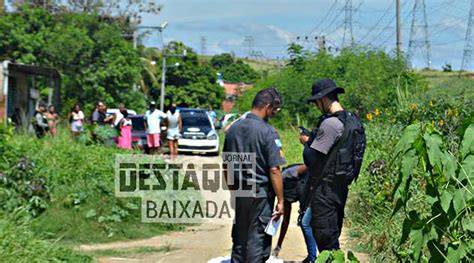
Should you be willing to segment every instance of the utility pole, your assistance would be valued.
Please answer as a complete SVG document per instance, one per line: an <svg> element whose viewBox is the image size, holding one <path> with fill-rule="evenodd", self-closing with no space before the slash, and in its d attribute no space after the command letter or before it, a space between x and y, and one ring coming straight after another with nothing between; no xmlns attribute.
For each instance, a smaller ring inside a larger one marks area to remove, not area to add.
<svg viewBox="0 0 474 263"><path fill-rule="evenodd" d="M396 40L396 44L397 58L399 58L401 53L402 40L401 39L401 30L400 13L401 13L400 0L396 0Z"/></svg>
<svg viewBox="0 0 474 263"><path fill-rule="evenodd" d="M324 35L322 37L321 35L318 39L318 43L319 49L321 51L325 51L326 49L326 39Z"/></svg>
<svg viewBox="0 0 474 263"><path fill-rule="evenodd" d="M473 49L473 40L474 36L472 30L472 29L474 22L474 0L471 0L471 6L468 21L468 26L466 32L465 42L463 56L461 67L461 71L463 71L467 69L470 63L472 57Z"/></svg>
<svg viewBox="0 0 474 263"><path fill-rule="evenodd" d="M429 37L427 16L426 9L425 0L415 0L414 6L412 11L413 15L412 20L410 36L408 52L408 60L410 61L413 57L416 49L419 48L424 59L426 63L427 68L431 68L431 47ZM418 22L419 19L423 21Z"/></svg>
<svg viewBox="0 0 474 263"><path fill-rule="evenodd" d="M347 46L348 43L353 44L353 32L352 19L353 11L352 0L346 0L344 8L345 15L344 24L344 30L342 46Z"/></svg>

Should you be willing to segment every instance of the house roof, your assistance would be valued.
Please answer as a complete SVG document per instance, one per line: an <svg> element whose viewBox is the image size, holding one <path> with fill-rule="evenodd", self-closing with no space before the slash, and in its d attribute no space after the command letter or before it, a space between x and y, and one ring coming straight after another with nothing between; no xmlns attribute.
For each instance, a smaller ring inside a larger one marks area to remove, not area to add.
<svg viewBox="0 0 474 263"><path fill-rule="evenodd" d="M28 65L24 64L12 63L8 63L8 68L9 70L31 75L39 75L47 77L57 78L61 77L60 73L54 68L42 66Z"/></svg>

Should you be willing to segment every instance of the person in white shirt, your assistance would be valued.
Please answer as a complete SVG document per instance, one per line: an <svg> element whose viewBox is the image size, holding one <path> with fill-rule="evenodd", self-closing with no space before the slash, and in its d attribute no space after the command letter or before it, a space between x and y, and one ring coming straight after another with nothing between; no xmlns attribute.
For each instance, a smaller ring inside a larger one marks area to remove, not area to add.
<svg viewBox="0 0 474 263"><path fill-rule="evenodd" d="M151 154L159 152L160 146L161 120L166 118L167 116L166 114L156 108L156 102L152 101L149 106L149 110L146 111L144 118L145 122L144 121L147 134L147 143Z"/></svg>

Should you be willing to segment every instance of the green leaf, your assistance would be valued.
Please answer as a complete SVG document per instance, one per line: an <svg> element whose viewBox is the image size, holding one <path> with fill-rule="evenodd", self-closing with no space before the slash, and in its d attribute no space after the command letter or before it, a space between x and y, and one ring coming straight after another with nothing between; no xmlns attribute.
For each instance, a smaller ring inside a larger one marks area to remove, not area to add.
<svg viewBox="0 0 474 263"><path fill-rule="evenodd" d="M96 216L97 214L95 209L91 209L87 211L85 217L87 218L91 218Z"/></svg>
<svg viewBox="0 0 474 263"><path fill-rule="evenodd" d="M462 210L465 208L465 203L464 196L465 190L463 189L457 189L454 195L453 201L453 205L455 210L457 214Z"/></svg>
<svg viewBox="0 0 474 263"><path fill-rule="evenodd" d="M327 250L325 250L321 252L316 259L315 263L326 263L326 262L331 256L331 252Z"/></svg>
<svg viewBox="0 0 474 263"><path fill-rule="evenodd" d="M440 201L442 209L447 213L449 209L451 202L453 198L453 196L450 191L446 190L445 190L441 193L440 197Z"/></svg>
<svg viewBox="0 0 474 263"><path fill-rule="evenodd" d="M422 248L424 243L424 240L423 229L412 229L410 233L410 239L411 239L414 252L414 261L418 261L420 257L422 252Z"/></svg>
<svg viewBox="0 0 474 263"><path fill-rule="evenodd" d="M463 229L467 231L474 232L474 218L470 218L466 217L462 219L462 225Z"/></svg>
<svg viewBox="0 0 474 263"><path fill-rule="evenodd" d="M460 262L460 259L462 251L461 252L460 246L456 246L456 247L450 244L448 248L447 254L446 256L449 262L453 263L458 262Z"/></svg>
<svg viewBox="0 0 474 263"><path fill-rule="evenodd" d="M402 245L407 239L411 231L411 228L413 224L413 221L408 217L407 216L404 220L402 230L402 235L400 241L400 245Z"/></svg>
<svg viewBox="0 0 474 263"><path fill-rule="evenodd" d="M357 257L356 257L352 251L348 251L348 255L347 256L348 260L352 263L358 263L360 262Z"/></svg>
<svg viewBox="0 0 474 263"><path fill-rule="evenodd" d="M427 149L428 158L431 165L431 166L436 167L438 172L442 172L443 170L443 160L445 160L446 156L446 155L441 149L443 141L440 135L434 133L434 134L425 133L423 137L426 143Z"/></svg>
<svg viewBox="0 0 474 263"><path fill-rule="evenodd" d="M418 124L412 124L405 128L405 129L402 136L398 142L395 148L395 155L397 156L402 153L403 153L412 148L413 147L411 147L413 143L417 138L419 134L420 130L420 125Z"/></svg>
<svg viewBox="0 0 474 263"><path fill-rule="evenodd" d="M414 170L418 163L418 159L416 155L416 150L412 149L404 155L402 160L400 172L399 177L397 184L394 188L394 192L393 197L396 201L396 206L392 214L394 214L407 202L409 194L409 190L412 174Z"/></svg>
<svg viewBox="0 0 474 263"><path fill-rule="evenodd" d="M461 160L465 159L465 157L469 154L473 154L474 152L474 124L470 124L466 130L465 131L463 140L461 146L460 152Z"/></svg>
<svg viewBox="0 0 474 263"><path fill-rule="evenodd" d="M463 161L461 164L461 167L459 173L458 179L462 181L465 180L472 182L474 182L474 155L468 155Z"/></svg>
<svg viewBox="0 0 474 263"><path fill-rule="evenodd" d="M333 258L332 262L336 263L339 262L344 263L345 261L345 255L343 251L341 250L336 250L338 251L333 251Z"/></svg>

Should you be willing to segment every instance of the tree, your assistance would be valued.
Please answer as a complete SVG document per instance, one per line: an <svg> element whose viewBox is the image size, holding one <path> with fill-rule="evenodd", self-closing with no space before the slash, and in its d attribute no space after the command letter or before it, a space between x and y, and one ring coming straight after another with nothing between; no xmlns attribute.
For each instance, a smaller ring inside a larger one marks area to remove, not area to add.
<svg viewBox="0 0 474 263"><path fill-rule="evenodd" d="M166 45L165 52L167 59L166 83L166 89L165 104L168 105L173 101L182 107L206 107L210 105L217 108L219 107L224 97L224 91L222 87L216 84L217 76L216 71L210 65L200 63L197 55L194 50L180 42L172 42ZM143 82L147 84L149 97L156 100L160 99L161 93L161 79L162 51L147 49L142 50L142 61L146 66L144 72ZM186 56L182 56L184 50L186 50ZM179 62L179 67L172 66ZM154 65L149 64L151 61L155 61Z"/></svg>
<svg viewBox="0 0 474 263"><path fill-rule="evenodd" d="M213 56L210 62L211 65L214 69L219 70L228 66L229 66L234 63L234 59L232 55L228 53L224 53L222 54Z"/></svg>
<svg viewBox="0 0 474 263"><path fill-rule="evenodd" d="M294 70L298 71L302 71L304 69L305 57L303 46L300 45L295 43L292 43L288 46L287 51L290 58L287 66L291 66Z"/></svg>
<svg viewBox="0 0 474 263"><path fill-rule="evenodd" d="M128 107L138 109L144 107L144 96L133 89L133 84L139 80L142 67L138 54L131 44L122 37L122 28L118 24L104 22L99 15L65 12L52 14L43 8L33 8L27 5L19 6L18 11L0 17L0 53L7 58L26 64L47 65L57 68L63 74L63 84L61 90L63 109L68 111L74 103L81 102L86 110L92 109L94 104L97 100L103 100L106 104L113 106L119 103L126 103Z"/></svg>
<svg viewBox="0 0 474 263"><path fill-rule="evenodd" d="M246 64L241 60L239 60L235 63L230 65L223 68L220 72L223 76L224 80L231 82L255 83L259 76L258 73L247 64Z"/></svg>

